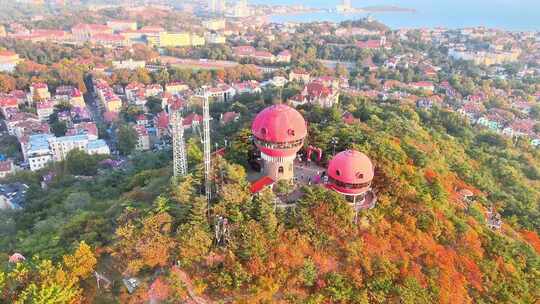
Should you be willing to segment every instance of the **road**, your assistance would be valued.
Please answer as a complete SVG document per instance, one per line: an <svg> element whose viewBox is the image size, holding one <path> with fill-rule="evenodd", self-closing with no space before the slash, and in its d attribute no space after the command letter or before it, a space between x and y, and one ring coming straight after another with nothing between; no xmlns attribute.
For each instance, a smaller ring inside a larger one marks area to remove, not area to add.
<svg viewBox="0 0 540 304"><path fill-rule="evenodd" d="M101 126L107 126L103 119L100 103L93 89L91 78L89 77L85 82L87 88L87 92L83 96L88 109L89 109L92 119L98 127ZM105 140L113 154L117 151L116 146L117 141L116 134L112 129L107 129L109 137L105 139Z"/></svg>

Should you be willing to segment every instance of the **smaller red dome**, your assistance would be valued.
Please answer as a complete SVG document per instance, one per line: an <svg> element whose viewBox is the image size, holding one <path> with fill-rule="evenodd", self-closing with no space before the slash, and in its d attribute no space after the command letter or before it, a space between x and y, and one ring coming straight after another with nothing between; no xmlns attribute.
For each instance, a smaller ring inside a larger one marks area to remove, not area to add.
<svg viewBox="0 0 540 304"><path fill-rule="evenodd" d="M307 133L307 128L305 120L299 112L289 106L282 104L278 104L266 108L256 116L252 124L252 132L257 139L274 143L285 143L300 140L306 137Z"/></svg>
<svg viewBox="0 0 540 304"><path fill-rule="evenodd" d="M369 190L370 184L374 176L374 168L370 159L363 153L353 150L346 150L334 156L329 163L327 172L330 179L330 182L337 191L347 194L356 195L361 194Z"/></svg>

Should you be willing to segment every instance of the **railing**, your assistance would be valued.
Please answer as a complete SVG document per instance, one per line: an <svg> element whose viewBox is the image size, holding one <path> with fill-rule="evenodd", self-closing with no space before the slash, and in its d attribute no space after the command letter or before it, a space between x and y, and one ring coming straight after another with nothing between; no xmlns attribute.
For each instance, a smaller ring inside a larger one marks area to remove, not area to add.
<svg viewBox="0 0 540 304"><path fill-rule="evenodd" d="M348 189L359 189L366 188L370 186L371 182L361 183L355 184L345 183L335 179L329 176L329 183L333 184L341 188Z"/></svg>
<svg viewBox="0 0 540 304"><path fill-rule="evenodd" d="M303 144L303 139L301 139L294 141L291 142L273 143L261 140L257 138L255 138L255 143L260 146L267 148L274 149L289 149L298 148L302 146Z"/></svg>

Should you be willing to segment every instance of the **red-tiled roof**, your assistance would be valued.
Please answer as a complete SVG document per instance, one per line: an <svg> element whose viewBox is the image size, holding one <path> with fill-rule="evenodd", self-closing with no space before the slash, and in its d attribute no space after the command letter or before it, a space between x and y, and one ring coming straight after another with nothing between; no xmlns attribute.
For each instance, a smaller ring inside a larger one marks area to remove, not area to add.
<svg viewBox="0 0 540 304"><path fill-rule="evenodd" d="M39 82L35 83L31 83L33 84L31 86L35 89L37 89L48 88L47 84Z"/></svg>
<svg viewBox="0 0 540 304"><path fill-rule="evenodd" d="M254 54L255 57L258 57L269 58L273 57L273 54L267 51L256 51Z"/></svg>
<svg viewBox="0 0 540 304"><path fill-rule="evenodd" d="M191 126L195 121L200 123L201 121L202 123L202 116L195 113L192 113L183 118L183 125L191 127Z"/></svg>
<svg viewBox="0 0 540 304"><path fill-rule="evenodd" d="M319 82L312 82L307 85L307 91L310 96L315 97L324 97L328 96L332 94L332 89Z"/></svg>
<svg viewBox="0 0 540 304"><path fill-rule="evenodd" d="M231 122L235 120L239 115L238 113L234 112L225 112L222 117L221 119L222 123L226 124Z"/></svg>
<svg viewBox="0 0 540 304"><path fill-rule="evenodd" d="M16 53L11 51L5 50L0 50L0 57L12 57L17 55Z"/></svg>
<svg viewBox="0 0 540 304"><path fill-rule="evenodd" d="M0 98L0 106L1 108L8 107L16 107L18 106L18 102L16 98L12 97L4 97Z"/></svg>
<svg viewBox="0 0 540 304"><path fill-rule="evenodd" d="M374 49L382 47L381 46L381 44L379 40L369 40L365 41L358 41L356 44L357 47L360 48Z"/></svg>
<svg viewBox="0 0 540 304"><path fill-rule="evenodd" d="M240 55L252 55L256 51L254 47L250 46L238 46L233 49L235 54Z"/></svg>
<svg viewBox="0 0 540 304"><path fill-rule="evenodd" d="M12 166L13 164L11 160L7 160L3 161L0 161L0 172L10 172L12 170Z"/></svg>
<svg viewBox="0 0 540 304"><path fill-rule="evenodd" d="M432 82L426 81L421 81L419 82L414 82L410 84L411 86L418 87L432 87L434 86Z"/></svg>
<svg viewBox="0 0 540 304"><path fill-rule="evenodd" d="M36 108L39 109L44 109L53 108L54 106L53 102L51 101L44 101L36 103Z"/></svg>
<svg viewBox="0 0 540 304"><path fill-rule="evenodd" d="M157 33L166 31L164 29L164 28L157 26L143 26L139 31L139 32L146 33Z"/></svg>
<svg viewBox="0 0 540 304"><path fill-rule="evenodd" d="M76 30L85 31L90 31L94 32L101 31L107 31L111 29L108 26L99 24L77 24L72 28L72 32L73 30L78 31Z"/></svg>
<svg viewBox="0 0 540 304"><path fill-rule="evenodd" d="M100 33L92 36L92 40L96 41L107 42L120 42L125 40L126 38L123 36L118 34Z"/></svg>
<svg viewBox="0 0 540 304"><path fill-rule="evenodd" d="M350 125L355 124L359 121L358 119L354 117L352 113L348 112L347 112L342 116L343 122Z"/></svg>
<svg viewBox="0 0 540 304"><path fill-rule="evenodd" d="M257 193L266 187L272 185L274 182L274 180L266 175L258 180L251 183L250 189L251 193Z"/></svg>

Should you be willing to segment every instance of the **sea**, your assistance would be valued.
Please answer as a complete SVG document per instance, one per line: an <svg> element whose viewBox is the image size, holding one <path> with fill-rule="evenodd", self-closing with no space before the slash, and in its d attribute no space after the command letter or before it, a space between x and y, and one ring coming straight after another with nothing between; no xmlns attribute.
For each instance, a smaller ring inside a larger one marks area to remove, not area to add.
<svg viewBox="0 0 540 304"><path fill-rule="evenodd" d="M404 28L443 27L452 29L476 26L482 26L513 31L540 31L540 0L352 0L352 6L358 8L373 6L395 6L413 9L417 12L378 12L369 14L377 20L394 29ZM270 20L274 22L303 22L326 21L338 22L366 17L366 13L352 14L343 14L325 11L325 12L271 16ZM249 3L260 4L300 4L310 7L332 9L342 1L338 0L250 0Z"/></svg>

